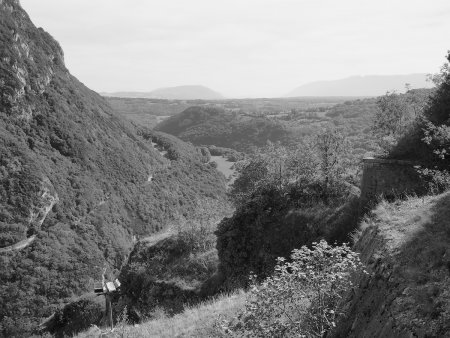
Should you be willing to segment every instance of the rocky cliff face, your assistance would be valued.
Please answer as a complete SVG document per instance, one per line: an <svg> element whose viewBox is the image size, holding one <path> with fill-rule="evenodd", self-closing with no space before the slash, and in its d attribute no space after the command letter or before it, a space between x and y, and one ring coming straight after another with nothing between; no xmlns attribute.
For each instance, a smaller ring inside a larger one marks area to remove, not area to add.
<svg viewBox="0 0 450 338"><path fill-rule="evenodd" d="M0 336L27 336L38 323L71 298L92 288L94 280L98 279L105 264L113 270L119 268L133 244L132 237L150 234L163 228L177 216L187 217L203 198L221 199L224 195L225 182L196 149L172 137L136 128L115 115L105 100L74 78L65 67L63 53L58 43L45 31L34 26L17 0L0 0L0 248L11 246L31 238L35 240L17 250L0 252ZM152 146L152 141L167 152L165 156ZM154 180L147 181L151 174Z"/></svg>
<svg viewBox="0 0 450 338"><path fill-rule="evenodd" d="M58 70L62 70L66 76L71 77L64 66L63 52L58 43L47 33L43 30L32 27L27 14L22 10L18 1L1 0L0 5L3 15L3 26L1 40L5 47L1 51L0 57L2 70L1 93L2 111L19 118L29 121L38 107L32 103L32 98L44 93L47 87Z"/></svg>
<svg viewBox="0 0 450 338"><path fill-rule="evenodd" d="M381 337L385 338L416 337L448 337L450 330L450 235L448 222L450 198L448 194L435 197L417 198L390 204L384 202L379 205L371 217L362 226L363 230L355 248L361 252L361 258L367 265L370 275L362 277L359 282L359 288L349 293L346 300L348 314L339 324L332 337Z"/></svg>

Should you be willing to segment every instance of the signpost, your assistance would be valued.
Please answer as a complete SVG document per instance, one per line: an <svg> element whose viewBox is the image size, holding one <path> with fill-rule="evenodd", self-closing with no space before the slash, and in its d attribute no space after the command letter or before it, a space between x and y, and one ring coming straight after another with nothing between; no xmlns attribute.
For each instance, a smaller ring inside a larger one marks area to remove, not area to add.
<svg viewBox="0 0 450 338"><path fill-rule="evenodd" d="M113 329L113 325L112 308L111 300L113 293L120 291L121 283L117 278L113 281L106 281L105 275L106 271L106 267L102 275L102 283L94 283L94 292L98 295L105 295L105 313L104 317L108 319L110 326L111 330Z"/></svg>

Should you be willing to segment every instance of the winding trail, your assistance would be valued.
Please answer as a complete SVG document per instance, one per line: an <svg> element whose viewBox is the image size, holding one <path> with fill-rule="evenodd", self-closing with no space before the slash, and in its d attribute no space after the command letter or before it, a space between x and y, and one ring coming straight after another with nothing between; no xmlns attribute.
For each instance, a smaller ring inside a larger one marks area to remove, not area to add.
<svg viewBox="0 0 450 338"><path fill-rule="evenodd" d="M159 242L175 234L175 231L171 230L166 230L166 231L158 233L139 239L140 244L141 243L144 243L149 246L153 246L157 244Z"/></svg>
<svg viewBox="0 0 450 338"><path fill-rule="evenodd" d="M21 250L27 247L33 243L36 238L36 235L33 235L28 238L12 245L7 247L1 248L0 249L0 254L3 253L5 253L13 251Z"/></svg>

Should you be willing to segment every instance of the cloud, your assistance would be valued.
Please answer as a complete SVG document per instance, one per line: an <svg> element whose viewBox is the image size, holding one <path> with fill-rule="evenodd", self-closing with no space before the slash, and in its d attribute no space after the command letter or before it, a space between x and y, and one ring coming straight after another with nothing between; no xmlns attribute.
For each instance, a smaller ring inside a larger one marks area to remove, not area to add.
<svg viewBox="0 0 450 338"><path fill-rule="evenodd" d="M22 0L22 4L36 24L45 28L63 45L68 65L72 72L93 89L100 91L131 90L149 90L159 87L193 83L207 85L227 95L274 96L279 95L303 83L315 80L339 78L357 74L374 74L431 72L437 70L447 49L447 34L450 30L449 17L441 13L450 13L450 3L446 0L425 1L421 0L381 0L377 1L359 0L224 0L167 0L163 1L133 0L127 2L114 0Z"/></svg>

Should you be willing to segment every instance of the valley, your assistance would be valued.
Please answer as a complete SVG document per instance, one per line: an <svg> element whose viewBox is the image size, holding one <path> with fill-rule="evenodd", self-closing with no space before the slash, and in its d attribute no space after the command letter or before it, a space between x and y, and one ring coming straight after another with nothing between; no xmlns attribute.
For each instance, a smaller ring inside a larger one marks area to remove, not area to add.
<svg viewBox="0 0 450 338"><path fill-rule="evenodd" d="M114 96L105 96L105 98L117 113L139 124L149 127L153 127L167 118L180 113L190 107L199 106L207 106L221 108L231 112L240 112L249 116L285 117L294 112L300 114L324 115L327 110L337 104L362 98L353 96L333 97L264 98L260 99L231 99L203 100L197 99L193 100L137 98Z"/></svg>
<svg viewBox="0 0 450 338"><path fill-rule="evenodd" d="M0 337L282 337L446 337L450 331L450 255L450 232L448 228L450 127L450 54L431 88L413 88L409 85L404 93L388 92L379 96L305 96L301 97L229 99L204 86L178 86L146 92L126 91L99 95L70 74L61 45L46 30L36 27L18 0L0 0ZM366 93L361 83L372 78L358 78L351 94ZM345 89L339 81L329 88L322 83L320 90ZM117 279L120 283L110 292L104 284ZM317 84L296 90L314 90Z"/></svg>

